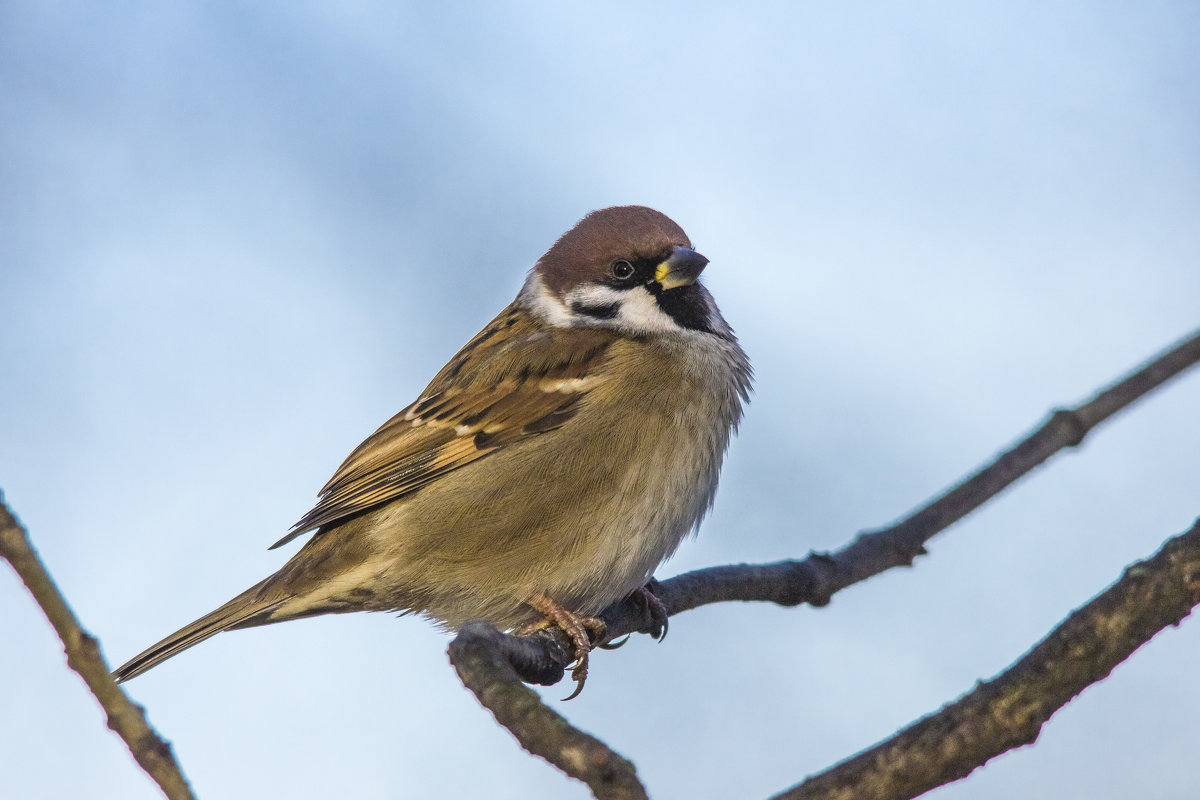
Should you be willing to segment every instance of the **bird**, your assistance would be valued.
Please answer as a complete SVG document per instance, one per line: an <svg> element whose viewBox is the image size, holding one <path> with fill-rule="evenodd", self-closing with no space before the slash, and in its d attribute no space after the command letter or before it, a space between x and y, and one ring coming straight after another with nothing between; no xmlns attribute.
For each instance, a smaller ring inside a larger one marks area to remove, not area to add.
<svg viewBox="0 0 1200 800"><path fill-rule="evenodd" d="M749 400L752 376L749 360L700 277L709 260L697 252L682 228L662 212L630 204L590 212L553 244L530 270L514 301L453 356L418 397L354 449L318 494L318 501L272 549L314 530L307 542L274 574L129 660L112 674L124 682L220 632L330 613L380 611L422 615L450 632L477 618L518 634L558 625L573 643L575 695L583 688L593 638L604 636L598 612L626 596L657 603L648 585L655 571L696 528L712 505L723 457Z"/></svg>

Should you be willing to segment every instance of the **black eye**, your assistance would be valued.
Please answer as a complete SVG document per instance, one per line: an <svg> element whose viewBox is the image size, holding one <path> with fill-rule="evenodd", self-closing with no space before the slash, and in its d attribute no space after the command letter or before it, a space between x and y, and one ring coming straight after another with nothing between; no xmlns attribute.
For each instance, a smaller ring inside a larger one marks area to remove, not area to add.
<svg viewBox="0 0 1200 800"><path fill-rule="evenodd" d="M626 280L634 275L635 270L632 264L625 260L617 260L611 266L610 271L613 277L619 280Z"/></svg>

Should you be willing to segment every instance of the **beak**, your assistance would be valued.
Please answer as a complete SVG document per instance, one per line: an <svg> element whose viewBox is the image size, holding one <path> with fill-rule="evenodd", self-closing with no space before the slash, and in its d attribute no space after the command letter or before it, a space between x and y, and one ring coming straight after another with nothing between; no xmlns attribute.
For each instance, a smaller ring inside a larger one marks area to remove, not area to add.
<svg viewBox="0 0 1200 800"><path fill-rule="evenodd" d="M663 290L669 290L679 287L694 284L708 262L707 258L691 249L677 246L673 248L670 256L664 261L658 264L655 271L655 280L661 285Z"/></svg>

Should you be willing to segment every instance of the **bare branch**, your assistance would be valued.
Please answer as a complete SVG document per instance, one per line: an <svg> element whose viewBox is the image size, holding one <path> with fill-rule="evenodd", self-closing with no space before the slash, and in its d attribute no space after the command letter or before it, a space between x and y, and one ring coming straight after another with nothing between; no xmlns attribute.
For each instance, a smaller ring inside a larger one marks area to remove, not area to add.
<svg viewBox="0 0 1200 800"><path fill-rule="evenodd" d="M729 601L766 601L789 607L803 603L823 607L837 591L896 566L908 566L924 551L925 542L996 495L1064 448L1078 446L1095 426L1200 361L1200 331L1174 345L1076 408L1055 410L1044 424L978 471L893 526L860 534L851 544L834 553L813 553L804 559L756 565L728 565L689 572L654 585L654 591L669 616L710 603ZM564 667L574 658L572 643L555 627L521 639L492 631L486 637L478 636L473 644L488 651L486 658L480 654L468 686L527 749L594 787L567 758L534 749L538 727L544 724L540 715L523 716L492 706L513 691L513 675L529 683L549 684L561 679ZM632 633L653 630L644 606L631 599L611 605L600 616L607 624L608 641ZM578 736L585 736L547 708L544 712ZM458 638L451 645L452 658L466 684L467 679L454 653L459 644ZM1088 683L1084 683L1063 699L1063 703ZM602 743L595 743L616 758ZM1147 632L1147 640L1158 628Z"/></svg>
<svg viewBox="0 0 1200 800"><path fill-rule="evenodd" d="M1091 429L1200 360L1200 332L1196 332L1076 408L1055 411L1043 425L977 472L892 526L860 534L851 544L833 553L813 553L804 559L752 565L747 564L720 566L689 572L655 584L654 592L671 616L710 603L729 601L763 601L789 606L807 603L817 607L827 604L835 592L894 567L911 565L916 557L924 553L924 543L1063 449L1079 445ZM648 623L643 606L629 600L609 606L600 616L605 621L610 639L645 630ZM552 666L554 659L548 648L544 659L528 666L530 676ZM558 641L571 653L565 637Z"/></svg>
<svg viewBox="0 0 1200 800"><path fill-rule="evenodd" d="M1076 408L1055 410L1043 425L957 485L889 527L860 534L851 544L832 554L813 554L801 561L784 561L771 564L726 566L694 571L662 583L661 599L671 615L705 604L730 600L772 602L786 606L808 603L817 607L827 604L835 592L896 566L910 566L929 540L1065 448L1078 446L1094 427L1200 361L1200 331L1181 341ZM638 609L630 604L611 607L603 616L614 637L637 629Z"/></svg>
<svg viewBox="0 0 1200 800"><path fill-rule="evenodd" d="M146 721L144 709L131 701L113 680L103 659L96 639L83 630L35 552L24 529L10 511L0 492L0 555L10 563L45 614L63 643L68 665L80 675L107 714L108 726L123 739L137 762L160 787L168 800L193 800L193 794L172 753L170 745L157 734Z"/></svg>
<svg viewBox="0 0 1200 800"><path fill-rule="evenodd" d="M1075 409L1056 409L1043 425L985 467L899 522L887 528L862 534L852 545L838 553L839 564L851 567L831 589L830 593L891 567L911 564L912 559L924 553L923 543L980 506L1064 448L1079 446L1094 427L1200 361L1200 330L1169 348ZM815 605L822 599L818 594Z"/></svg>
<svg viewBox="0 0 1200 800"><path fill-rule="evenodd" d="M545 759L565 773L586 783L595 797L604 800L646 800L647 796L632 764L597 739L576 729L542 702L536 693L524 686L512 665L536 662L542 653L530 645L540 637L513 637L502 634L485 622L476 621L465 624L449 647L450 658L462 681L493 714L500 724L512 731L526 750ZM543 676L546 682L555 682L563 676L560 666L556 675ZM564 646L557 657L566 660ZM553 639L545 639L549 647L555 647Z"/></svg>
<svg viewBox="0 0 1200 800"><path fill-rule="evenodd" d="M1117 582L1073 614L1017 662L994 680L982 684L958 701L922 719L886 741L781 794L773 800L905 800L965 776L999 754L1035 741L1045 721L1086 687L1107 677L1112 670L1165 627L1179 624L1200 601L1200 519L1189 531L1168 541L1154 557L1128 567Z"/></svg>

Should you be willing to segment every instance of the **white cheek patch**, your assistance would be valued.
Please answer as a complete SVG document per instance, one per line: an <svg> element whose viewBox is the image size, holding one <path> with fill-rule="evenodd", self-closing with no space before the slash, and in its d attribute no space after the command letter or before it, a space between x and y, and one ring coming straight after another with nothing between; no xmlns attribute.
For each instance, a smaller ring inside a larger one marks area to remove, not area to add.
<svg viewBox="0 0 1200 800"><path fill-rule="evenodd" d="M528 276L518 296L518 300L538 318L555 327L571 327L576 324L574 315L565 303L548 290L535 268Z"/></svg>
<svg viewBox="0 0 1200 800"><path fill-rule="evenodd" d="M662 311L653 295L643 286L622 290L598 284L586 284L575 287L560 299L547 288L535 270L528 277L519 297L530 311L547 323L556 327L580 327L584 326L617 328L632 333L677 332L682 329L669 315ZM611 306L615 311L610 317L604 317L573 310L582 307L597 309Z"/></svg>
<svg viewBox="0 0 1200 800"><path fill-rule="evenodd" d="M621 306L630 292L596 284L586 284L578 286L567 293L564 300L568 308L574 308L578 306L594 307L615 306ZM588 316L595 320L591 315L576 314L576 316Z"/></svg>
<svg viewBox="0 0 1200 800"><path fill-rule="evenodd" d="M597 307L613 306L616 312L609 318L601 319L582 313L573 314L576 323L618 328L633 333L680 331L680 326L660 308L655 298L645 288L640 286L625 290L620 290L600 285L591 284L577 287L568 293L565 299L568 309L578 306Z"/></svg>
<svg viewBox="0 0 1200 800"><path fill-rule="evenodd" d="M662 310L654 296L644 287L640 286L620 293L623 297L618 315L614 321L617 326L633 332L665 332L682 330L677 322Z"/></svg>

